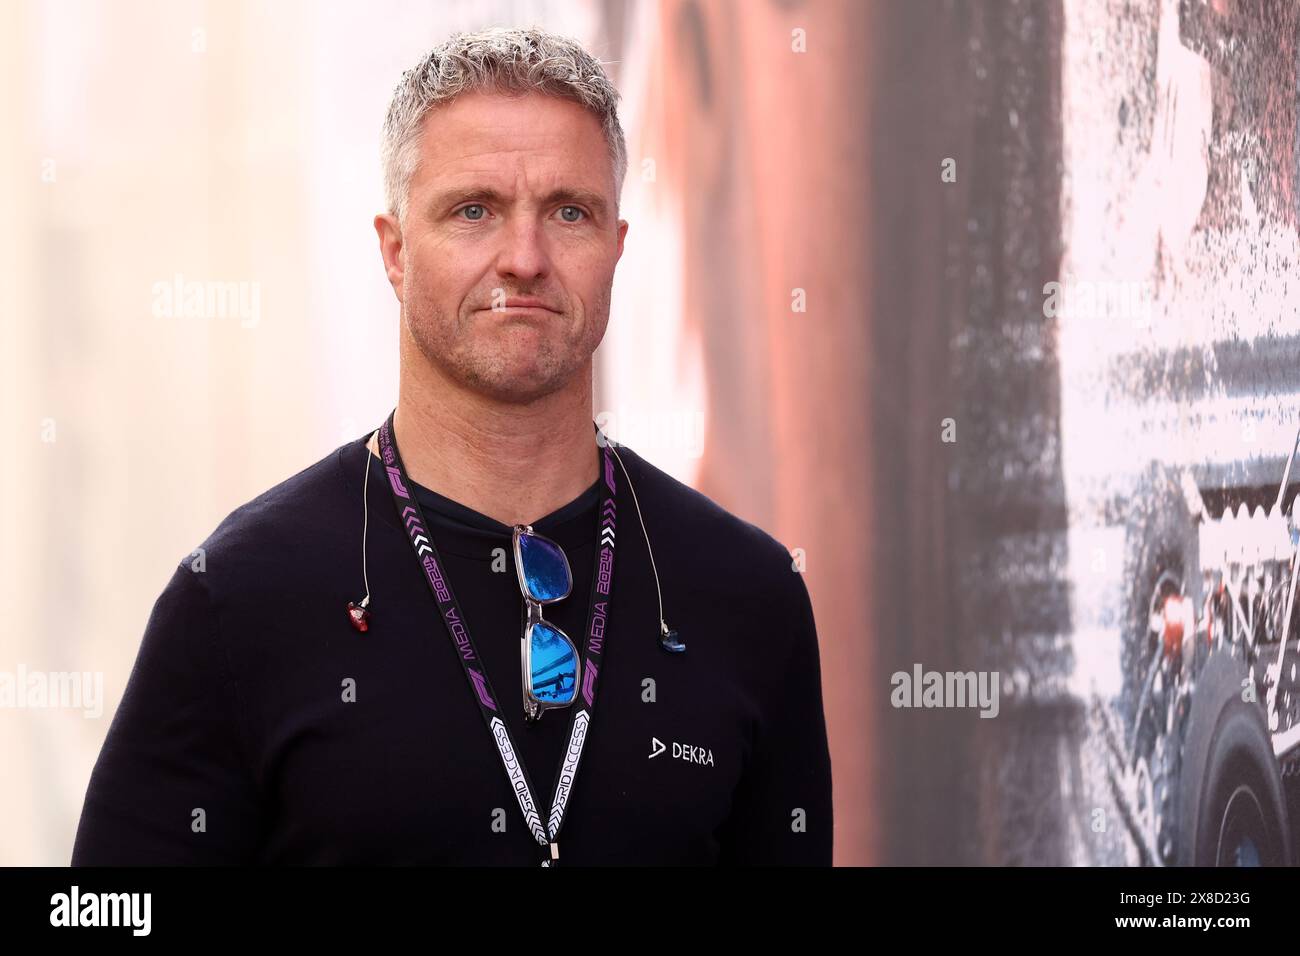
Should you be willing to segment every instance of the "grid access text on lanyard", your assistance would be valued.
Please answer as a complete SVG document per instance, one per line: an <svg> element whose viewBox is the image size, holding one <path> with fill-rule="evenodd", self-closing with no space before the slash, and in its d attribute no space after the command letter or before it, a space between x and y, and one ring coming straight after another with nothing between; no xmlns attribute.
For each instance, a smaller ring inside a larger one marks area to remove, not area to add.
<svg viewBox="0 0 1300 956"><path fill-rule="evenodd" d="M603 450L599 506L597 510L597 542L587 628L581 640L583 684L572 706L566 745L562 752L547 820L543 827L532 784L520 755L499 712L498 701L446 576L420 505L408 488L409 483L393 433L394 410L379 429L380 453L399 518L421 566L490 735L499 752L511 789L515 793L526 824L543 853L542 867L558 864L558 837L572 792L585 741L590 731L608 621L613 574L616 507L615 463L607 440L598 443Z"/></svg>

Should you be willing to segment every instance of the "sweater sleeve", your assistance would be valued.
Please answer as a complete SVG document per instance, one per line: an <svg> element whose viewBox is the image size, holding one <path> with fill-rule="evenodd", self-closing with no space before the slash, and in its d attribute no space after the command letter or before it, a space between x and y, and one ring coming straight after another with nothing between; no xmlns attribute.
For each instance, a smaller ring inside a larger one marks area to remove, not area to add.
<svg viewBox="0 0 1300 956"><path fill-rule="evenodd" d="M833 852L833 817L831 765L823 706L819 648L811 602L801 574L793 574L796 583L785 614L775 619L788 621L793 631L789 655L774 682L774 687L758 723L750 762L736 795L732 813L722 832L722 865L767 865L830 866Z"/></svg>
<svg viewBox="0 0 1300 956"><path fill-rule="evenodd" d="M74 844L71 865L241 864L255 861L260 822L259 798L246 762L237 705L237 687L220 643L217 622L205 575L181 564L155 603L123 695L91 775Z"/></svg>

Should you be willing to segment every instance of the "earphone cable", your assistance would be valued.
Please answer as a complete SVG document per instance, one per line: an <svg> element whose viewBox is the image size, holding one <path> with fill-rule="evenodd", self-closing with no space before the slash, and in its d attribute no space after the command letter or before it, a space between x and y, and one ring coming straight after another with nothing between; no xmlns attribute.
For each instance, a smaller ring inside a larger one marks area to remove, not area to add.
<svg viewBox="0 0 1300 956"><path fill-rule="evenodd" d="M668 634L668 628L663 615L663 609L662 596L653 552L642 516L634 486L617 450L613 441L606 438L609 443L610 449L623 472L631 491L650 558L653 573L655 578L659 609L659 616L661 627L661 634Z"/></svg>
<svg viewBox="0 0 1300 956"><path fill-rule="evenodd" d="M370 444L378 434L377 430L367 442L368 457L365 478L363 482L363 507L364 511L363 526L363 578L366 590L366 595L360 603L360 607L366 608L370 599L370 592L368 580L366 553L366 543L368 527L368 482L370 471L370 461L374 456Z"/></svg>

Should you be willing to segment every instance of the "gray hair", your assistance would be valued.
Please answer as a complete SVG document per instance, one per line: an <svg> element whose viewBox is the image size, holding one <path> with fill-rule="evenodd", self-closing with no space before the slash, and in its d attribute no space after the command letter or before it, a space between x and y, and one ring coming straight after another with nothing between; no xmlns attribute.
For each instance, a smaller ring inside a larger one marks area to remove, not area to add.
<svg viewBox="0 0 1300 956"><path fill-rule="evenodd" d="M617 113L618 92L599 63L574 40L539 29L497 28L468 33L457 33L428 53L415 67L405 72L394 92L384 124L381 152L388 211L404 223L407 208L409 185L418 165L421 123L429 109L468 91L519 93L537 92L576 101L594 113L601 121L614 174L616 207L627 169L627 147Z"/></svg>

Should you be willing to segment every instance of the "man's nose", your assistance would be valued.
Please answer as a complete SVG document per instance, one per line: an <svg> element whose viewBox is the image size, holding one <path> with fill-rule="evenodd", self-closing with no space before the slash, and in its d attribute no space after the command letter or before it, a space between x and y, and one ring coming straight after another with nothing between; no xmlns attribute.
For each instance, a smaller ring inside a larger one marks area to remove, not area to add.
<svg viewBox="0 0 1300 956"><path fill-rule="evenodd" d="M524 281L530 281L546 275L550 268L549 255L542 223L534 216L512 216L499 234L501 245L497 259L497 272L502 275L509 275Z"/></svg>

